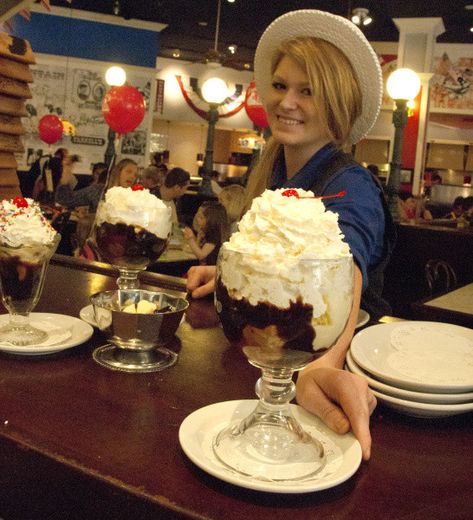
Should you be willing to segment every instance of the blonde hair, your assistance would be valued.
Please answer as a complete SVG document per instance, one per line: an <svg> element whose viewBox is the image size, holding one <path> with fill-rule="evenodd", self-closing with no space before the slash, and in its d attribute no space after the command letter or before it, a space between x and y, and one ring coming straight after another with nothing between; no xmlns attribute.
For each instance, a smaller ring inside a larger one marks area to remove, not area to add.
<svg viewBox="0 0 473 520"><path fill-rule="evenodd" d="M354 69L350 62L343 52L331 43L320 38L306 37L299 37L282 43L277 50L272 61L271 71L273 74L282 59L287 56L296 62L307 74L313 97L314 103L318 110L325 132L338 147L342 147L347 141L353 125L362 112L362 92ZM267 187L274 163L282 147L274 138L270 138L267 143L260 159L251 174L248 181L246 207L250 205L253 198L261 194Z"/></svg>
<svg viewBox="0 0 473 520"><path fill-rule="evenodd" d="M110 174L109 179L107 185L108 188L118 186L120 185L120 175L122 170L127 166L131 164L138 166L136 162L131 159L126 158L119 161L113 168Z"/></svg>
<svg viewBox="0 0 473 520"><path fill-rule="evenodd" d="M223 187L218 196L218 200L226 209L228 219L230 223L239 221L242 215L244 209L246 198L245 190L243 186L236 184Z"/></svg>

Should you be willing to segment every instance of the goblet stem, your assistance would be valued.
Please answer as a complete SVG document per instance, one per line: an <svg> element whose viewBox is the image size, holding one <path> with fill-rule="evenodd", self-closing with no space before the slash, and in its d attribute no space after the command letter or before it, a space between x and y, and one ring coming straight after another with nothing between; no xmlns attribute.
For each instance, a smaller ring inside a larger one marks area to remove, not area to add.
<svg viewBox="0 0 473 520"><path fill-rule="evenodd" d="M9 324L0 329L0 341L4 341L19 346L26 346L41 343L47 339L48 334L44 331L32 326L29 321L29 313L16 314L9 312Z"/></svg>
<svg viewBox="0 0 473 520"><path fill-rule="evenodd" d="M296 480L314 475L325 467L325 455L322 443L305 431L294 417L289 404L295 395L295 385L292 378L294 372L292 368L260 367L263 375L256 384L256 392L260 399L254 411L247 417L236 424L232 424L217 435L214 444L214 452L224 464L241 473L265 480Z"/></svg>
<svg viewBox="0 0 473 520"><path fill-rule="evenodd" d="M119 267L120 275L117 280L117 285L120 290L124 290L139 289L139 284L138 275L141 270L137 270L126 268Z"/></svg>

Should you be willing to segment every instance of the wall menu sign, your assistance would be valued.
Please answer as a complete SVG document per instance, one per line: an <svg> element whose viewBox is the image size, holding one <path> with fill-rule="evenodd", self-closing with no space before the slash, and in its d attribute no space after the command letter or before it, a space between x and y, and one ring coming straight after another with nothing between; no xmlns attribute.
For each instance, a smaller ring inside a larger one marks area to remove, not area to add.
<svg viewBox="0 0 473 520"><path fill-rule="evenodd" d="M109 128L102 115L102 100L109 87L104 80L105 72L110 64L55 56L53 57L38 55L36 65L31 66L34 81L30 85L32 96L26 103L27 116L22 121L26 131L24 138L25 152L16 155L20 170L27 170L35 159L43 154L50 153L59 147L65 147L81 157L81 162L76 165L74 173L90 173L92 163L103 161L108 142L108 134ZM116 152L121 156L130 157L143 166L148 165L145 157L147 146L147 131L149 123L149 110L141 123L133 132L124 135L123 146ZM53 114L70 122L75 128L75 135L70 137L65 135L51 148L38 138L38 122L45 114ZM127 82L137 88L143 94L148 108L150 101L151 85L154 80L154 70L130 67L127 71Z"/></svg>

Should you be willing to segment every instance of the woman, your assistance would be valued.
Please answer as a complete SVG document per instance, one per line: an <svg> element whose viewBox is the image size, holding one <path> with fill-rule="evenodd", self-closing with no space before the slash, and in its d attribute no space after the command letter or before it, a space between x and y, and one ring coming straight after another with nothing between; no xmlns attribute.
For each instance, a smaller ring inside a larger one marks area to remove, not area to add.
<svg viewBox="0 0 473 520"><path fill-rule="evenodd" d="M124 187L125 188L130 187L136 183L138 172L138 166L136 162L131 159L123 159L115 165L110 174L109 180L107 184L107 188L118 186Z"/></svg>
<svg viewBox="0 0 473 520"><path fill-rule="evenodd" d="M364 382L341 370L355 327L363 291L363 307L375 318L390 311L381 297L383 267L387 261L394 237L394 230L380 185L369 172L340 151L342 146L356 142L369 132L378 116L382 97L382 75L377 56L361 32L347 19L324 12L312 10L302 10L288 13L275 20L265 31L259 42L255 57L255 77L258 90L265 104L272 135L260 160L250 176L247 188L248 202L268 188L301 188L314 191L317 195L333 195L343 191L345 196L326 199L326 207L339 214L339 223L355 259L355 286L353 307L346 328L329 353L300 372L297 385L297 399L302 406L319 415L338 432L345 431L351 426L361 443L364 457L369 458L371 441L369 433L369 416L377 402ZM194 297L212 288L210 269L200 272L189 271L188 286Z"/></svg>
<svg viewBox="0 0 473 520"><path fill-rule="evenodd" d="M225 207L230 227L230 233L237 231L239 221L242 216L245 204L246 195L244 186L233 184L224 187L218 195L219 202Z"/></svg>

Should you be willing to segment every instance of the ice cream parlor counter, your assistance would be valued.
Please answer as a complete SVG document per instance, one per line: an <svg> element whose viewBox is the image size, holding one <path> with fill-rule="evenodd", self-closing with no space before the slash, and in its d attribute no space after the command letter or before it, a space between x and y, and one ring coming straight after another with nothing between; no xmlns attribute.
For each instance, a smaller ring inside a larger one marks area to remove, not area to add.
<svg viewBox="0 0 473 520"><path fill-rule="evenodd" d="M229 483L204 471L190 460L181 447L178 433L182 422L194 411L219 402L254 398L254 383L258 373L225 338L213 307L213 299L192 301L175 337L169 346L178 353L178 362L162 372L132 374L107 369L94 362L91 352L106 340L97 329L83 344L44 356L22 356L0 352L0 517L6 520L31 519L145 519L186 518L214 520L253 519L363 518L370 519L464 519L473 517L473 484L471 460L473 413L440 419L414 419L379 406L372 417L373 448L371 461L360 465L353 475L339 484L306 492L267 492ZM55 255L49 268L42 297L35 312L64 314L77 317L89 303L90 294L115 287L116 273L106 265ZM184 290L183 279L143 272L142 285L181 295Z"/></svg>

